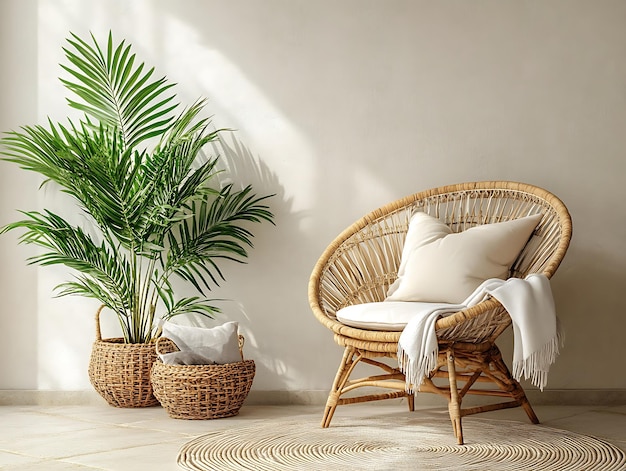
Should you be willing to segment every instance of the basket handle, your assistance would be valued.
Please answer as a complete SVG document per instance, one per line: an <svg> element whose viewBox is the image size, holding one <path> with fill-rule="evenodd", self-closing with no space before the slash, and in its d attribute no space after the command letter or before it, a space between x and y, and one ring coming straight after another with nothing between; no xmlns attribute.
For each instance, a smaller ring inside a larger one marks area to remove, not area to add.
<svg viewBox="0 0 626 471"><path fill-rule="evenodd" d="M101 329L100 322L100 314L102 310L106 307L103 303L98 309L95 316L96 332L95 330L96 336L96 341L101 341L102 339Z"/></svg>
<svg viewBox="0 0 626 471"><path fill-rule="evenodd" d="M239 334L238 338L240 355L241 355L241 360L244 361L243 348L245 342L245 338L243 335Z"/></svg>
<svg viewBox="0 0 626 471"><path fill-rule="evenodd" d="M166 342L170 342L176 349L176 351L180 351L174 342L170 339L162 336L158 338L157 339L155 343L155 349L157 354L160 355L162 354L161 349L162 348L164 343Z"/></svg>

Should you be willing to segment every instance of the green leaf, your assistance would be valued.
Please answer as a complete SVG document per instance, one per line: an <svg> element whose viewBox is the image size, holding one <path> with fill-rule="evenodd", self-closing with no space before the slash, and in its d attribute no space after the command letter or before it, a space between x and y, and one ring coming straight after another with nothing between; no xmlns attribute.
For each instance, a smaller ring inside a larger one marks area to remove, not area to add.
<svg viewBox="0 0 626 471"><path fill-rule="evenodd" d="M210 120L202 115L206 102L202 98L180 112L172 84L164 78L154 78L156 72L141 62L125 42L115 42L111 33L101 47L93 36L86 41L71 33L64 50L66 62L61 65L64 76L61 81L68 91L67 105L85 114L80 120L29 126L7 133L0 140L0 158L43 176L43 185L53 183L74 199L83 216L81 226L72 225L60 215L47 210L22 212L22 219L0 228L0 234L15 230L20 232L19 243L36 245L40 250L27 262L44 266L63 265L73 270L74 278L58 285L55 290L58 296L77 295L97 299L116 313L126 342L148 342L155 333L155 315L165 318L190 313L212 316L219 311L210 300L194 296L176 299L171 280L175 274L194 287L201 295L224 281L222 262L244 263L252 243L251 224L274 220L266 202L267 196L256 196L250 187L235 191L231 185L221 188L212 184L218 172L218 157L204 157L205 145L216 140L222 130L212 129Z"/></svg>

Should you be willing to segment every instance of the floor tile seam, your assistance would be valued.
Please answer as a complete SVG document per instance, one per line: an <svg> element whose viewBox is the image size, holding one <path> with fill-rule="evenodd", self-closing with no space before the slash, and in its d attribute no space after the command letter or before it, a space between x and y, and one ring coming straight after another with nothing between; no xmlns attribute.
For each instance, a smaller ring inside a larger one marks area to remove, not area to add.
<svg viewBox="0 0 626 471"><path fill-rule="evenodd" d="M118 428L129 429L131 428L123 424L101 423L97 422L81 421L77 421L79 424L87 426L84 428L79 428L63 430L59 430L54 432L55 435L67 435L81 432L85 432L95 430L100 430L102 426L106 426L112 428ZM39 426L35 423L33 426L42 430L36 433L30 432L28 435L29 438L43 436L48 436L50 432L45 430L51 427ZM13 438L18 438L14 436Z"/></svg>
<svg viewBox="0 0 626 471"><path fill-rule="evenodd" d="M39 460L43 460L46 459L39 456L38 456L27 454L26 453L8 449L4 448L0 448L0 452L5 453L16 456L28 458L33 458ZM2 465L0 465L0 469L2 469Z"/></svg>
<svg viewBox="0 0 626 471"><path fill-rule="evenodd" d="M79 417L73 415L69 415L45 410L35 412L39 414L45 416L56 418L61 418L69 421L99 425L119 425L109 421L104 421L100 419Z"/></svg>
<svg viewBox="0 0 626 471"><path fill-rule="evenodd" d="M74 461L70 461L64 458L54 458L56 459L52 460L54 462L72 465L73 466L78 466L82 468L89 469L98 470L102 471L103 469L101 466L91 465L80 463Z"/></svg>
<svg viewBox="0 0 626 471"><path fill-rule="evenodd" d="M116 447L112 449L123 449L141 446L148 446L154 444L162 444L185 441L198 437L207 432L175 432L159 429L134 429L119 427L131 432L141 432L143 431L160 433L164 435L151 443ZM15 455L42 459L41 456L29 454L24 452L13 449L12 446L19 437L14 439L0 439L0 452L3 452ZM54 434L58 437L70 436L75 433L85 432L87 430L96 430L94 429L76 430L65 431ZM46 438L49 434L42 432L41 434L34 435L30 435L29 438L41 439ZM79 454L67 456L79 456ZM86 453L91 455L91 452Z"/></svg>
<svg viewBox="0 0 626 471"><path fill-rule="evenodd" d="M51 429L56 431L52 432L55 433L76 432L96 429L105 424L94 423L78 421L74 423L70 426L75 428L56 430L57 427L55 425L34 423L30 424L31 427L40 430L40 432L35 432L31 430L28 431L28 437L32 437L38 435L44 435L48 434ZM64 424L60 427L68 427L68 424ZM17 434L12 434L13 439Z"/></svg>
<svg viewBox="0 0 626 471"><path fill-rule="evenodd" d="M133 425L133 423L125 424L126 427L141 430L162 432L169 433L176 433L185 437L196 437L203 434L213 432L218 432L224 430L228 430L236 426L214 429L209 426L208 425L206 430L197 432L192 432L174 431L165 427ZM233 424L240 424L243 426L248 426L267 421L272 419L257 418L259 419L249 419L233 422ZM188 421L184 420L181 422L198 423L211 423L211 418L206 420L194 420ZM290 420L294 420L300 418L307 417L307 415L299 415L297 416L289 416ZM170 419L176 421L180 419Z"/></svg>
<svg viewBox="0 0 626 471"><path fill-rule="evenodd" d="M16 466L21 469L24 466L31 466L35 465L39 466L51 463L61 463L75 465L91 469L97 470L101 470L101 468L87 465L80 463L69 461L65 461L64 459L57 457L47 457L35 456L22 453L14 451L0 449L1 452L5 452L10 454L24 458L28 458L30 460L27 462L19 463L11 465L7 465L6 464L7 468L0 464L0 470L5 469L10 469Z"/></svg>
<svg viewBox="0 0 626 471"><path fill-rule="evenodd" d="M209 433L216 432L228 431L230 429L219 429L215 430L209 429L203 431L197 432L173 432L170 430L161 429L157 428L143 428L138 430L142 430L154 432L173 433L178 434L178 437L172 439L167 441L174 441L182 439L187 440L194 439Z"/></svg>
<svg viewBox="0 0 626 471"><path fill-rule="evenodd" d="M622 416L626 416L626 411L621 411L613 410L610 408L601 408L599 409L595 409L588 411L590 412L613 415Z"/></svg>
<svg viewBox="0 0 626 471"><path fill-rule="evenodd" d="M208 430L203 432L195 433L197 432L186 432L174 431L163 428L151 428L141 427L133 428L129 427L128 429L131 429L139 431L162 432L160 433L178 434L178 439L183 438L193 438L202 435L211 431L212 430Z"/></svg>
<svg viewBox="0 0 626 471"><path fill-rule="evenodd" d="M17 456L36 460L36 463L47 462L65 462L77 465L84 465L81 463L70 461L73 459L90 456L105 455L109 453L136 449L158 445L178 444L181 448L184 442L181 438L158 441L150 443L125 446L120 446L112 447L106 450L77 453L68 455L52 456L37 456L11 450L0 449L0 451L8 453Z"/></svg>
<svg viewBox="0 0 626 471"><path fill-rule="evenodd" d="M103 471L103 468L99 466L93 466L82 464L75 463L71 462L61 461L59 462L65 464L70 464L73 466L79 466L81 470L82 469L94 470Z"/></svg>
<svg viewBox="0 0 626 471"><path fill-rule="evenodd" d="M133 425L131 422L127 424L104 424L111 427L116 428L122 429L126 431L135 432L155 432L172 435L175 434L178 436L173 436L167 439L156 442L155 443L170 443L170 442L197 436L196 434L192 434L183 432L179 432L170 430L163 428L150 427L140 426ZM128 447L118 448L119 449L133 448L137 446L145 446L143 445L137 445Z"/></svg>
<svg viewBox="0 0 626 471"><path fill-rule="evenodd" d="M131 427L144 428L138 424L145 423L151 419L146 420L123 422L118 422L94 418L70 416L71 415L58 414L50 412L42 412L42 415L49 415L55 417L62 418L71 421L82 423L102 426L103 425L107 426L120 427Z"/></svg>
<svg viewBox="0 0 626 471"><path fill-rule="evenodd" d="M49 461L60 461L77 465L85 466L84 464L70 460L78 458L104 456L111 453L136 449L161 445L172 444L178 443L181 439L173 439L171 440L167 440L137 445L113 447L109 449L105 450L74 454L65 456L58 456L47 459ZM185 444L181 442L179 447L181 447Z"/></svg>
<svg viewBox="0 0 626 471"><path fill-rule="evenodd" d="M135 427L124 424L99 424L95 423L92 425L105 425L114 429L121 429L126 431L135 432L147 431L173 435L174 433L178 436L172 436L163 440L159 440L157 443L165 443L197 436L198 434L193 433L175 432L168 430L144 427ZM66 430L55 432L55 436L59 437L68 436L77 433L96 430L96 431L101 429L96 426L90 428ZM16 452L5 448L20 437L5 438L0 438L0 451L5 451L17 454ZM41 433L29 434L29 438L45 438L50 434L43 429ZM28 457L32 455L24 455Z"/></svg>
<svg viewBox="0 0 626 471"><path fill-rule="evenodd" d="M589 413L593 411L587 409L582 411L570 412L560 415L556 418L554 418L547 420L542 420L541 416L542 414L540 410L537 413L541 424L551 423L555 421L574 418L575 417L579 417Z"/></svg>
<svg viewBox="0 0 626 471"><path fill-rule="evenodd" d="M172 438L175 439L186 438L190 436L197 436L193 433L187 432L174 431L165 427L143 426L134 425L132 424L118 424L117 426L124 429L128 430L137 431L143 431L156 432L170 434L176 434L179 436L176 438Z"/></svg>

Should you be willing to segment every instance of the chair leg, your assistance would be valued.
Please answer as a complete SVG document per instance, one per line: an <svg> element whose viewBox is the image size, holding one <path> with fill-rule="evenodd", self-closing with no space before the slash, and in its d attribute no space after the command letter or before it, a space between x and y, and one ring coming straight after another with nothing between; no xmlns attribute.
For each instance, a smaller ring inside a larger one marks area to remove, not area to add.
<svg viewBox="0 0 626 471"><path fill-rule="evenodd" d="M322 422L322 428L328 428L330 425L340 397L340 392L344 386L352 370L353 358L355 350L353 347L346 347L344 353L343 357L337 372L330 392L328 397Z"/></svg>
<svg viewBox="0 0 626 471"><path fill-rule="evenodd" d="M448 407L451 423L452 421L453 431L459 445L463 445L464 441L463 440L461 408L461 398L458 392L456 373L454 354L451 348L447 352L447 365L450 389L450 394Z"/></svg>
<svg viewBox="0 0 626 471"><path fill-rule="evenodd" d="M525 396L522 403L522 408L524 409L532 424L539 424L540 422L533 409L533 408Z"/></svg>
<svg viewBox="0 0 626 471"><path fill-rule="evenodd" d="M534 424L539 424L539 420L526 396L525 392L519 382L513 378L508 368L502 359L501 353L497 349L497 354L493 355L491 360L494 369L500 372L500 373L505 379L510 389L510 393L512 397L520 402L530 421Z"/></svg>
<svg viewBox="0 0 626 471"><path fill-rule="evenodd" d="M412 412L415 410L415 405L414 407L415 399L415 395L413 394L408 394L407 397L409 411Z"/></svg>

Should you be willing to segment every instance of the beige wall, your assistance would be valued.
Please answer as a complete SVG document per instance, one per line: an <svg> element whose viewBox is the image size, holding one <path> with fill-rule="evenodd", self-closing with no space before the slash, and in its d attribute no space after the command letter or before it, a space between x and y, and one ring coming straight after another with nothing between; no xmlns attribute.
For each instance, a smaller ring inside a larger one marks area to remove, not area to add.
<svg viewBox="0 0 626 471"><path fill-rule="evenodd" d="M140 56L179 84L178 94L185 103L206 95L217 125L238 130L227 138L227 153L238 177L276 195L273 204L278 226L257 230L256 246L247 266L227 266L227 283L213 294L237 300L223 305L229 317L240 321L249 341L246 354L257 361L256 390L327 390L341 353L326 330L310 315L306 293L308 276L318 256L337 233L364 213L391 200L435 185L485 179L508 179L534 183L558 194L570 208L575 225L572 246L553 283L558 309L567 334L567 344L550 374L549 389L626 389L626 376L613 373L609 362L626 356L622 294L626 285L626 226L623 203L626 198L626 2L565 0L530 1L300 0L171 1L79 0L0 0L0 121L3 131L52 116L61 120L67 112L58 80L61 45L70 30L83 35L90 30L101 37L109 30L133 43ZM51 298L51 287L65 278L63 270L25 267L26 248L15 249L15 236L0 239L0 329L0 389L50 389L77 390L89 388L86 369L92 337L94 302ZM0 164L0 224L17 218L14 209L68 204L54 195L35 193L36 181L5 163Z"/></svg>
<svg viewBox="0 0 626 471"><path fill-rule="evenodd" d="M4 334L0 352L0 388L33 388L37 386L38 324L36 271L25 265L24 259L32 253L31 249L17 246L18 233L0 237L0 296L2 303L0 310L0 331ZM0 133L15 128L22 124L33 122L37 119L37 10L35 2L23 2L0 0ZM0 162L0 225L4 225L15 218L15 209L36 206L37 196L32 187L36 184L36 176L27 174L16 167Z"/></svg>

